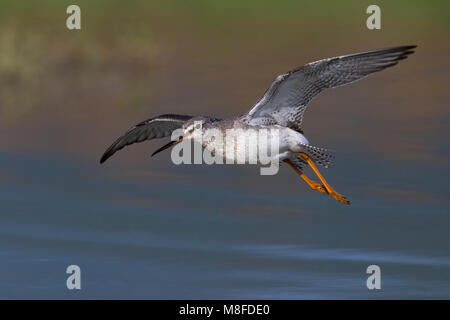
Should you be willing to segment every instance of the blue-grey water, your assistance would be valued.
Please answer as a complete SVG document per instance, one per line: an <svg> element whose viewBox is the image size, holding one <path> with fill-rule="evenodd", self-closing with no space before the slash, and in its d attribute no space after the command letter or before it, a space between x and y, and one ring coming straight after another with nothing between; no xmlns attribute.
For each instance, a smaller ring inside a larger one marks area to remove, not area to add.
<svg viewBox="0 0 450 320"><path fill-rule="evenodd" d="M0 164L3 174L0 192L2 215L0 227L0 298L256 298L266 299L339 298L450 298L450 276L448 190L444 187L449 175L448 166L414 166L402 167L388 160L354 159L351 154L343 154L337 164L340 168L326 170L330 181L338 181L336 188L353 200L351 206L345 206L306 188L288 168L282 168L278 177L260 176L256 167L206 166L177 166L164 162L166 154L156 161L144 160L133 168L121 165L119 159L101 168L96 161L75 161L66 155L40 155L9 150L0 153ZM73 264L80 266L82 274L82 289L70 291L66 287L66 267ZM381 267L381 290L368 290L366 286L366 267L374 264ZM391 188L383 192L365 188L364 181L377 182L394 178L403 182L390 181ZM393 191L406 181L410 190L421 190L410 194ZM134 179L116 178L128 170L134 171ZM424 181L443 181L437 184L428 184ZM148 173L158 170L159 174L152 176ZM424 184L429 193L423 191Z"/></svg>

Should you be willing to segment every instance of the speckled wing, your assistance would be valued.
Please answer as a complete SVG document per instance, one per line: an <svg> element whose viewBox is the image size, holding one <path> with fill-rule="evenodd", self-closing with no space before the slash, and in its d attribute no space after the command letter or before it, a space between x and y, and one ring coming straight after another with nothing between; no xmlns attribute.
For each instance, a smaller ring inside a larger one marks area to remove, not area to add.
<svg viewBox="0 0 450 320"><path fill-rule="evenodd" d="M187 115L165 114L141 122L128 130L125 134L120 137L108 148L100 159L100 163L103 163L117 151L128 145L148 140L170 136L175 129L181 128L184 122L194 117L193 116Z"/></svg>
<svg viewBox="0 0 450 320"><path fill-rule="evenodd" d="M371 51L325 59L310 63L304 66L277 77L262 97L244 118L248 124L259 125L278 124L300 130L300 125L303 119L304 112L309 102L323 90L340 86L357 81L373 73L395 65L410 54L416 46L402 46L391 48Z"/></svg>

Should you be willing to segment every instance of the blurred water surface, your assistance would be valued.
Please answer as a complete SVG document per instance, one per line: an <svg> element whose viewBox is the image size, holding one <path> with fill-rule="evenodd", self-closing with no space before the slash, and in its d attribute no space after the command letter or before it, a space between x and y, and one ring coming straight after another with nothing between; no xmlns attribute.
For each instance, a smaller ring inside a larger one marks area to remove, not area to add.
<svg viewBox="0 0 450 320"><path fill-rule="evenodd" d="M1 5L0 57L0 298L265 298L272 299L331 298L450 298L450 197L449 134L448 44L442 35L449 26L443 9L414 0L407 8L386 3L382 30L374 33L364 28L364 12L369 2L352 1L344 8L325 0L320 8L308 2L255 5L252 1L158 3L137 1L126 6L116 1L81 2L84 28L78 32L67 31L62 24L67 3L43 1L40 6L6 1ZM150 159L150 153L164 142L156 141L130 146L101 166L97 162L105 148L131 125L151 116L169 112L230 117L247 111L277 74L320 58L400 44L419 44L417 52L398 66L347 87L327 92L312 102L305 116L304 131L313 144L338 150L336 164L323 172L331 184L353 202L349 207L308 189L290 168L282 167L277 176L260 176L258 167L173 165L167 152ZM82 267L82 290L70 292L66 287L66 267L72 263ZM373 264L382 267L382 290L369 291L366 287L366 267ZM24 5L33 6L33 10L22 10Z"/></svg>

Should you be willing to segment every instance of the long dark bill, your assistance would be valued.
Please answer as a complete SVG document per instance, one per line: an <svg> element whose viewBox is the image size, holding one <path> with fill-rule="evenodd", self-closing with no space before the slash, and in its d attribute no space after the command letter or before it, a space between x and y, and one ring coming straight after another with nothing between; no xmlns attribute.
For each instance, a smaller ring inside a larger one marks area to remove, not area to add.
<svg viewBox="0 0 450 320"><path fill-rule="evenodd" d="M152 157L156 154L175 145L179 143L183 140L183 137L181 137L177 140L175 140L171 141L165 145L161 147L151 154L151 158Z"/></svg>

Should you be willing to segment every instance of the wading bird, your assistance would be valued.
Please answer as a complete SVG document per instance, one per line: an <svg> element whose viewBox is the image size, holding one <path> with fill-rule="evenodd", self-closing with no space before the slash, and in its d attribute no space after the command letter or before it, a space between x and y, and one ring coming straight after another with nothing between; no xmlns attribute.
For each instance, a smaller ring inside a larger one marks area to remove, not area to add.
<svg viewBox="0 0 450 320"><path fill-rule="evenodd" d="M357 81L373 73L395 65L410 54L416 46L410 45L377 50L325 59L310 63L286 73L278 76L260 99L247 114L226 120L209 117L170 114L162 115L141 122L130 129L107 149L101 158L100 163L104 162L117 151L128 145L152 139L170 136L175 129L183 128L183 135L178 139L170 142L154 152L151 156L184 140L191 139L195 140L193 133L197 122L201 122L202 130L214 128L223 131L232 128L239 128L245 131L264 128L276 128L280 131L279 151L277 155L278 161L288 163L311 188L321 193L328 194L338 201L347 204L351 203L344 196L338 193L329 185L316 167L315 163L327 167L332 163L333 155L331 151L310 145L301 128L304 113L309 102L323 90L340 86ZM310 179L303 173L303 167L308 164L322 182L319 183ZM202 145L213 152L219 147L212 142Z"/></svg>

